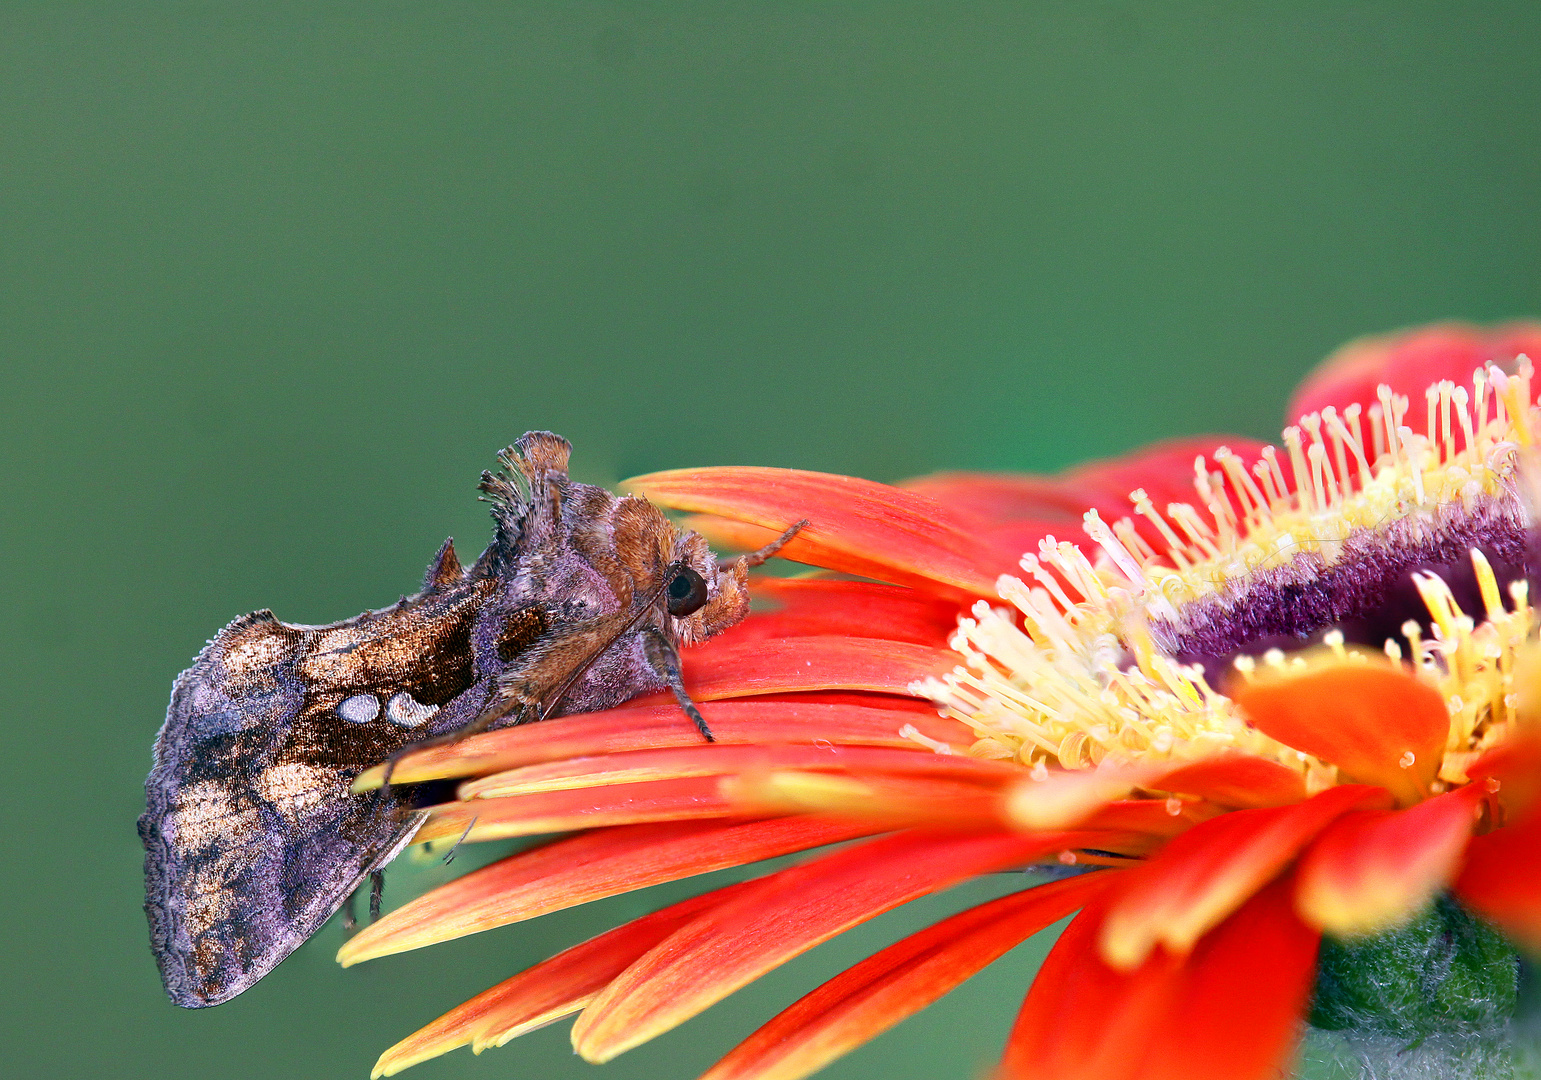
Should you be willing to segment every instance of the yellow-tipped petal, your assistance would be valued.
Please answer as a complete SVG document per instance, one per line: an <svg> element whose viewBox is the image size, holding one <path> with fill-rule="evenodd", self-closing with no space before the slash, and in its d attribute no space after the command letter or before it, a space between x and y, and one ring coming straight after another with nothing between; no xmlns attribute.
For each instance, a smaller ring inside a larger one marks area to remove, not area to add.
<svg viewBox="0 0 1541 1080"><path fill-rule="evenodd" d="M1450 881L1457 868L1474 824L1474 813L1484 793L1480 784L1456 790L1400 812L1369 811L1347 814L1327 828L1302 859L1297 878L1296 907L1303 920L1317 928L1342 936L1369 934L1390 929L1408 920Z"/></svg>

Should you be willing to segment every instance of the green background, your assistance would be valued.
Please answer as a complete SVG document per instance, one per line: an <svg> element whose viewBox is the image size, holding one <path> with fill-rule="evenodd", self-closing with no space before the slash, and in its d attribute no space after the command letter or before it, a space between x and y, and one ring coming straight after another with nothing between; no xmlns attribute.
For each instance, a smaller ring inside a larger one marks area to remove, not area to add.
<svg viewBox="0 0 1541 1080"><path fill-rule="evenodd" d="M332 621L408 592L445 534L473 553L488 533L473 482L497 449L528 428L553 428L575 441L577 475L602 482L654 468L717 462L799 466L890 479L941 468L1051 469L1167 435L1212 430L1273 434L1292 383L1344 338L1440 317L1493 319L1540 312L1541 7L1531 4L738 3L22 4L0 8L0 491L4 796L3 1073L23 1077L361 1077L384 1046L508 973L659 901L630 897L345 972L332 964L336 926L233 1004L189 1014L166 1003L145 943L135 815L171 678L229 617L263 606L292 621ZM816 981L902 932L1003 886L983 881L826 945L696 1021L598 1072L571 1056L563 1024L477 1059L461 1050L412 1076L690 1077ZM1042 944L1032 942L920 1017L829 1070L832 1077L975 1077L998 1050ZM409 870L395 875L392 902L448 870Z"/></svg>

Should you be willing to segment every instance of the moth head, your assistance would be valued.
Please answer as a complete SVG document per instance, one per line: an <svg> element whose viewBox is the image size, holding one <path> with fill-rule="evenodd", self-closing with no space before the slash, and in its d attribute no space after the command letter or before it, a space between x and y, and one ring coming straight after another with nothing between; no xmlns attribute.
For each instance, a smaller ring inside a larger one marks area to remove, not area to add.
<svg viewBox="0 0 1541 1080"><path fill-rule="evenodd" d="M626 582L618 591L624 610L647 604L656 614L648 621L666 631L672 640L681 645L692 645L736 624L748 614L747 570L721 566L704 537L693 531L677 528L659 509L641 497L619 497L609 520L609 552L623 572Z"/></svg>
<svg viewBox="0 0 1541 1080"><path fill-rule="evenodd" d="M658 508L639 496L615 496L605 489L572 481L567 473L570 444L547 432L529 432L500 455L498 472L484 474L481 489L492 508L499 535L480 565L515 577L532 575L532 590L553 592L549 602L562 602L582 590L582 574L566 575L561 570L571 552L602 578L624 612L646 603L656 613L646 621L664 630L677 645L691 645L730 628L749 614L747 567L739 560L722 564L699 533L676 527Z"/></svg>
<svg viewBox="0 0 1541 1080"><path fill-rule="evenodd" d="M674 639L682 645L693 644L723 631L743 620L749 611L748 568L740 559L721 564L703 536L693 531L673 529L675 558L666 570L667 581L663 583L662 601L671 623Z"/></svg>

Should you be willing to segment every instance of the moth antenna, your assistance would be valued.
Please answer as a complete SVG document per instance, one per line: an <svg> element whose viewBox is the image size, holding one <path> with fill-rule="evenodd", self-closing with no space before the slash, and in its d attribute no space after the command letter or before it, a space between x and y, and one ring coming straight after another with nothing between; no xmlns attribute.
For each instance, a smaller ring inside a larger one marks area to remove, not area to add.
<svg viewBox="0 0 1541 1080"><path fill-rule="evenodd" d="M456 583L463 575L463 569L455 551L452 537L447 539L438 551L425 575L423 587L427 590L441 589Z"/></svg>
<svg viewBox="0 0 1541 1080"><path fill-rule="evenodd" d="M775 540L752 552L729 559L720 559L718 564L720 569L726 569L740 562L748 568L759 566L774 556L804 528L811 524L810 520L805 518L800 520L789 527Z"/></svg>
<svg viewBox="0 0 1541 1080"><path fill-rule="evenodd" d="M674 694L680 707L693 722L707 742L717 742L701 713L685 689L680 658L675 644L663 633L655 628L650 628L643 634L644 652L650 665L665 681Z"/></svg>

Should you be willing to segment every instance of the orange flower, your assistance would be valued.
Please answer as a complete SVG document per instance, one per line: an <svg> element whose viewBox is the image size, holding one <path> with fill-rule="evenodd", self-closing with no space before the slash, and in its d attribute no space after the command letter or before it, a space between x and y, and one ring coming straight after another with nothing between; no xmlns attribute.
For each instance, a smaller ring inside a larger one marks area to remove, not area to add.
<svg viewBox="0 0 1541 1080"><path fill-rule="evenodd" d="M846 575L760 580L755 595L776 607L686 655L686 680L718 740L705 745L674 705L656 701L489 733L403 759L396 782L463 777L458 801L437 808L418 840L572 834L475 871L394 911L343 946L343 964L397 953L662 882L839 843L791 867L683 901L567 950L470 1000L385 1052L373 1075L389 1075L460 1045L480 1050L576 1012L572 1042L586 1059L603 1062L689 1019L787 960L876 915L974 876L1041 862L1100 867L969 909L881 951L805 996L744 1041L707 1074L713 1080L803 1077L922 1008L1035 932L1079 910L1034 980L1004 1054L1003 1076L1226 1079L1273 1076L1290 1061L1311 997L1322 933L1351 941L1402 926L1445 889L1523 947L1541 948L1541 669L1527 579L1538 556L1525 468L1541 426L1523 350L1541 348L1541 326L1513 325L1489 333L1454 325L1347 345L1304 385L1282 450L1237 439L1183 439L1055 477L942 475L895 488L858 479L775 469L715 468L652 474L630 486L721 541L752 548L801 517L812 520L782 556Z"/></svg>

